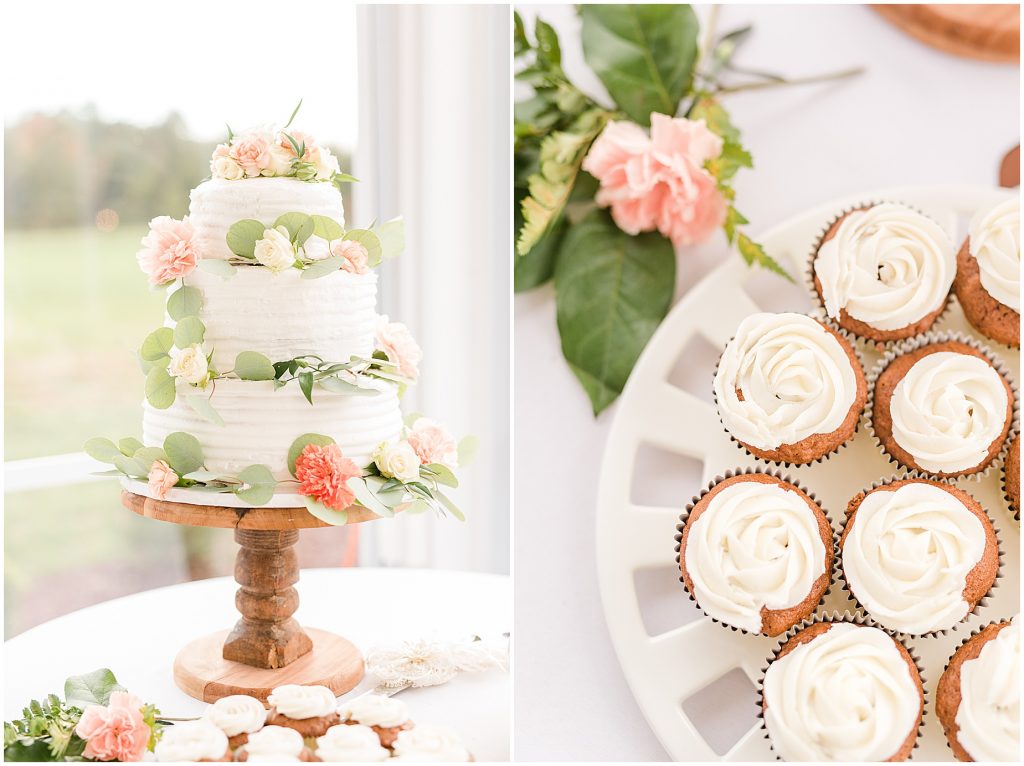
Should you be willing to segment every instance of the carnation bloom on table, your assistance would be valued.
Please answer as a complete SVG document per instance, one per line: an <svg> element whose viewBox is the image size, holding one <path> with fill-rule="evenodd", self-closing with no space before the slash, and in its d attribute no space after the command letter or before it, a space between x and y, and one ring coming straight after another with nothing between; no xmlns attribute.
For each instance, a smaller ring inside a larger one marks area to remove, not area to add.
<svg viewBox="0 0 1024 766"><path fill-rule="evenodd" d="M199 258L198 250L193 242L194 230L188 219L176 220L166 216L160 216L149 222L149 232L141 241L142 248L137 254L137 261L142 271L147 274L150 283L154 285L163 285L188 275L196 268Z"/></svg>
<svg viewBox="0 0 1024 766"><path fill-rule="evenodd" d="M126 692L112 692L108 706L90 705L84 711L75 729L76 734L87 742L83 755L87 759L128 762L141 761L152 733L144 719L141 700Z"/></svg>
<svg viewBox="0 0 1024 766"><path fill-rule="evenodd" d="M715 179L703 165L721 154L723 141L707 128L703 120L695 121L652 113L650 135L637 124L629 122L610 122L592 146L581 167L601 183L595 200L603 207L609 207L617 226L631 235L657 230L678 246L700 243L705 240L724 222L727 203L718 188Z"/></svg>
<svg viewBox="0 0 1024 766"><path fill-rule="evenodd" d="M398 366L400 374L414 381L418 376L418 365L423 356L422 351L404 324L384 322L378 329L376 338L378 347L385 353L389 361Z"/></svg>
<svg viewBox="0 0 1024 766"><path fill-rule="evenodd" d="M157 460L153 462L148 475L148 487L151 493L160 500L164 500L169 490L178 484L179 476L170 467L167 462L161 460Z"/></svg>
<svg viewBox="0 0 1024 766"><path fill-rule="evenodd" d="M334 510L345 510L355 502L355 495L346 482L350 479L360 476L362 472L353 461L345 457L337 444L322 445L311 444L306 445L295 462L295 475L300 483L299 492L318 501L325 506Z"/></svg>
<svg viewBox="0 0 1024 766"><path fill-rule="evenodd" d="M413 424L407 440L423 464L439 463L453 469L458 467L457 443L451 433L440 424L432 419L420 417Z"/></svg>

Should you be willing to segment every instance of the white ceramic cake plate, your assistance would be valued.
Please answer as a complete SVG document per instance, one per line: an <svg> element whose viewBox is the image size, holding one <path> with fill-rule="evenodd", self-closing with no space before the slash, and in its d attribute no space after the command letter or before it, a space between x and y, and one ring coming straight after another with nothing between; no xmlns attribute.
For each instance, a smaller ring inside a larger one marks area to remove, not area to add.
<svg viewBox="0 0 1024 766"><path fill-rule="evenodd" d="M670 756L676 760L774 761L759 721L722 754L712 748L683 709L683 703L737 667L756 685L762 674L766 658L780 640L737 633L701 615L680 584L678 588L679 612L690 618L681 626L651 636L646 628L635 578L642 571L674 569L674 535L682 508L708 481L732 468L766 464L753 459L727 437L709 400L714 361L706 369L707 395L703 400L668 381L690 341L700 337L720 351L745 316L762 310L746 291L754 273L732 254L676 304L643 352L621 397L605 450L598 495L596 540L599 584L609 632L627 681L645 717ZM982 608L946 636L909 640L924 669L926 701L923 733L911 759L921 761L953 761L934 711L934 692L939 677L953 651L968 634L987 622L1012 616L1019 611L1019 528L1002 497L1000 465L982 479L958 482L985 506L1001 534L1003 561L1000 581ZM809 250L826 223L847 205L876 200L900 201L924 211L946 227L958 248L965 235L967 219L978 209L1018 192L977 187L953 185L891 189L834 200L774 227L761 238L765 248L802 280ZM850 445L821 464L784 470L817 495L836 529L853 494L900 471L880 454L862 424ZM702 462L702 483L671 507L640 505L631 497L639 448L644 444ZM987 341L969 328L956 301L935 328L965 330L989 345L1016 374L1019 370L1019 353ZM855 609L838 579L821 610ZM748 691L752 722L758 699L753 687ZM869 372L879 355L866 351L863 358Z"/></svg>
<svg viewBox="0 0 1024 766"><path fill-rule="evenodd" d="M230 508L252 508L253 506L229 492L222 493L200 492L183 488L173 488L168 491L164 500L175 503L185 503L195 505L213 505ZM273 508L304 508L303 496L297 493L286 493L280 492L274 494L271 500L260 507ZM123 488L135 494L153 498L146 482L128 478L121 478L121 484Z"/></svg>

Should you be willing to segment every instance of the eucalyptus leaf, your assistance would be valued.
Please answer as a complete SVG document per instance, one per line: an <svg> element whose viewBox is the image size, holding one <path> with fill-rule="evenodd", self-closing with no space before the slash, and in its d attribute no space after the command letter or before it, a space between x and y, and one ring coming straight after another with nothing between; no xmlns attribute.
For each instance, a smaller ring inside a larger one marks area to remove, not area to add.
<svg viewBox="0 0 1024 766"><path fill-rule="evenodd" d="M198 261L198 267L204 271L221 277L227 279L235 275L237 269L232 264L225 260L219 259L205 258Z"/></svg>
<svg viewBox="0 0 1024 766"><path fill-rule="evenodd" d="M479 448L479 439L474 435L467 435L460 440L457 446L457 453L459 466L464 467L468 465L474 460Z"/></svg>
<svg viewBox="0 0 1024 766"><path fill-rule="evenodd" d="M328 376L317 381L320 386L326 390L335 393L357 396L374 396L380 393L378 390L371 388L364 388L333 376Z"/></svg>
<svg viewBox="0 0 1024 766"><path fill-rule="evenodd" d="M176 324L173 332L174 344L178 349L184 349L197 344L201 344L205 336L206 327L202 321L196 316L186 316Z"/></svg>
<svg viewBox="0 0 1024 766"><path fill-rule="evenodd" d="M226 236L227 245L234 254L244 258L253 259L256 242L262 239L266 228L264 224L259 221L251 219L245 219L237 222L230 227Z"/></svg>
<svg viewBox="0 0 1024 766"><path fill-rule="evenodd" d="M110 464L114 463L114 459L119 456L125 456L119 448L111 440L100 437L95 437L86 441L83 447L84 452L97 461Z"/></svg>
<svg viewBox="0 0 1024 766"><path fill-rule="evenodd" d="M135 452L132 458L142 466L145 470L147 476L153 463L158 460L166 461L166 455L163 449L156 447L144 447Z"/></svg>
<svg viewBox="0 0 1024 766"><path fill-rule="evenodd" d="M457 478L449 467L439 463L431 463L421 468L421 471L425 469L429 471L433 480L448 487L457 488L459 485Z"/></svg>
<svg viewBox="0 0 1024 766"><path fill-rule="evenodd" d="M264 505L272 499L277 486L277 482L269 468L261 464L248 466L239 473L238 477L247 487L235 491L236 496L255 506Z"/></svg>
<svg viewBox="0 0 1024 766"><path fill-rule="evenodd" d="M209 395L204 394L194 393L185 395L185 401L192 409L205 420L218 426L222 427L226 424L223 419L213 406Z"/></svg>
<svg viewBox="0 0 1024 766"><path fill-rule="evenodd" d="M292 476L295 476L295 462L305 447L310 444L314 444L318 446L326 446L335 443L335 440L328 436L315 433L306 433L296 439L290 447L287 457L288 468Z"/></svg>
<svg viewBox="0 0 1024 766"><path fill-rule="evenodd" d="M201 468L204 462L202 447L198 440L193 436L185 432L175 432L170 434L165 438L163 447L167 455L168 462L172 469L180 476L193 472Z"/></svg>
<svg viewBox="0 0 1024 766"><path fill-rule="evenodd" d="M282 226L288 231L291 241L297 246L303 245L308 238L313 234L315 227L313 219L305 213L293 212L283 214L276 219L273 225L274 229Z"/></svg>
<svg viewBox="0 0 1024 766"><path fill-rule="evenodd" d="M401 255L405 249L405 232L404 219L400 216L378 225L373 230L379 238L383 260L387 260Z"/></svg>
<svg viewBox="0 0 1024 766"><path fill-rule="evenodd" d="M270 359L261 353L253 351L242 351L237 355L234 365L234 372L239 378L250 381L271 380L275 378L275 368Z"/></svg>
<svg viewBox="0 0 1024 766"><path fill-rule="evenodd" d="M153 367L147 375L145 386L145 396L150 405L157 409L167 409L173 404L176 396L175 378L171 377L165 368Z"/></svg>
<svg viewBox="0 0 1024 766"><path fill-rule="evenodd" d="M621 110L642 126L650 126L652 111L674 117L681 101L690 88L698 51L698 20L690 5L601 5L585 4L580 6L581 38L585 61L597 75Z"/></svg>
<svg viewBox="0 0 1024 766"><path fill-rule="evenodd" d="M416 499L406 505L404 512L413 515L420 514L430 509L431 504L422 499Z"/></svg>
<svg viewBox="0 0 1024 766"><path fill-rule="evenodd" d="M314 226L313 234L325 240L330 241L341 239L344 235L344 230L343 226L333 219L326 216L318 215L311 216Z"/></svg>
<svg viewBox="0 0 1024 766"><path fill-rule="evenodd" d="M339 526L346 525L348 518L347 510L336 510L328 508L318 501L310 497L303 496L303 501L305 506L311 515L331 525Z"/></svg>
<svg viewBox="0 0 1024 766"><path fill-rule="evenodd" d="M383 517L390 517L395 514L390 508L382 503L368 486L368 480L361 477L353 477L348 480L347 485L354 493L359 503L372 512Z"/></svg>
<svg viewBox="0 0 1024 766"><path fill-rule="evenodd" d="M368 256L367 263L369 267L374 267L380 264L382 260L382 246L381 241L377 234L370 230L364 229L353 229L346 232L343 239L357 242L361 244L366 248Z"/></svg>
<svg viewBox="0 0 1024 766"><path fill-rule="evenodd" d="M203 305L203 300L201 292L193 287L182 285L169 296L166 307L168 315L177 322L188 316L197 316Z"/></svg>
<svg viewBox="0 0 1024 766"><path fill-rule="evenodd" d="M332 256L327 258L314 262L301 271L301 278L306 279L315 279L323 277L333 273L339 270L346 259L341 256Z"/></svg>
<svg viewBox="0 0 1024 766"><path fill-rule="evenodd" d="M116 691L124 691L124 687L118 684L115 675L108 669L102 668L83 675L69 677L65 683L64 694L67 705L84 709L90 705L96 705L105 706L109 704L111 694Z"/></svg>
<svg viewBox="0 0 1024 766"><path fill-rule="evenodd" d="M148 476L149 468L134 458L130 458L119 454L112 460L116 468L122 473L128 476L145 479Z"/></svg>
<svg viewBox="0 0 1024 766"><path fill-rule="evenodd" d="M144 446L141 441L133 437L126 437L118 441L118 449L125 455L129 457L134 456L135 452Z"/></svg>
<svg viewBox="0 0 1024 766"><path fill-rule="evenodd" d="M169 351L172 347L174 334L172 329L167 327L160 327L149 334L143 342L139 353L142 360L148 362L155 362L163 357L167 357Z"/></svg>
<svg viewBox="0 0 1024 766"><path fill-rule="evenodd" d="M564 356L590 398L595 416L609 406L621 392L640 354L670 306L675 284L676 257L671 243L656 232L630 236L618 228L606 210L595 210L578 223L568 233L558 261L555 278L558 326Z"/></svg>
<svg viewBox="0 0 1024 766"><path fill-rule="evenodd" d="M226 476L222 474L204 469L198 469L187 474L182 477L183 478L205 483L218 482L232 484L239 484L241 483L237 477Z"/></svg>
<svg viewBox="0 0 1024 766"><path fill-rule="evenodd" d="M434 493L435 498L440 501L447 510L459 521L465 521L465 517L461 510L443 493L439 490Z"/></svg>

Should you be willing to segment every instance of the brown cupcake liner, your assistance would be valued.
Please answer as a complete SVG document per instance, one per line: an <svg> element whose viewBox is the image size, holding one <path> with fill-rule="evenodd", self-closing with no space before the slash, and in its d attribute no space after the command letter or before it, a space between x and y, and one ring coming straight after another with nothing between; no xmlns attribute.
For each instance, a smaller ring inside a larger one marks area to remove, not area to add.
<svg viewBox="0 0 1024 766"><path fill-rule="evenodd" d="M863 418L866 429L882 455L906 474L905 478L923 478L938 481L955 481L961 479L980 481L1004 462L1010 443L1019 431L1019 387L1008 366L984 344L963 332L948 330L934 330L904 341L888 349L878 361L867 376L868 392ZM873 418L875 390L878 379L882 373L897 357L929 345L955 341L967 345L981 353L1008 384L1013 395L1012 412L1009 430L999 450L982 470L961 476L947 477L939 476L931 472L905 465L886 450L874 427Z"/></svg>
<svg viewBox="0 0 1024 766"><path fill-rule="evenodd" d="M716 362L712 377L712 395L720 425L730 441L746 454L750 459L778 468L787 468L802 467L821 464L840 452L855 440L860 428L863 412L859 415L853 431L849 438L839 444L831 450L806 463L794 463L787 461L771 460L755 454L734 436L724 424L721 414L713 384L716 377L724 350ZM828 325L829 329L833 330L847 341L865 377L865 382L868 388L868 397L870 400L870 385L867 379L867 369L862 352L856 342L856 336L844 329ZM803 315L820 322L826 324L821 318L812 313ZM763 312L767 313L802 313L800 312ZM736 336L731 336L726 346L734 340Z"/></svg>
<svg viewBox="0 0 1024 766"><path fill-rule="evenodd" d="M918 337L926 333L919 333L904 339L879 341L860 335L841 327L838 320L828 316L823 298L818 294L814 284L814 260L825 236L836 221L852 212L887 203L901 205L929 219L945 231L944 227L933 217L914 206L902 201L889 199L865 201L844 207L840 212L828 219L812 244L807 261L807 266L804 273L804 283L815 306L815 317L835 330L844 330L853 338L878 352L883 353L890 348L908 340ZM942 308L927 332L931 331L948 316L953 294L952 283ZM947 232L951 242L955 244L952 236Z"/></svg>
<svg viewBox="0 0 1024 766"><path fill-rule="evenodd" d="M846 530L850 517L844 510L844 516L841 521L841 528L836 535L836 560L837 580L840 584L840 589L845 592L858 609L876 625L897 637L909 639L926 639L944 637L952 631L957 631L981 609L988 606L991 598L1000 585L1003 576L1005 548L1000 528L982 504L982 508L992 527L997 541L997 569L995 579L983 597L979 599L961 620L949 628L919 633L909 633L884 626L876 618L872 617L869 609L855 594L847 579L843 565L842 552L839 542ZM885 479L880 479L872 483L866 491L872 491L898 481L920 479L953 486L966 492L963 488L958 487L953 480L944 480L923 476L898 475Z"/></svg>
<svg viewBox="0 0 1024 766"><path fill-rule="evenodd" d="M1019 523L1021 518L1020 509L1017 504L1010 495L1007 486L1007 476L1006 472L1007 466L1005 455L1000 468L1000 486L1003 498L1008 508L1012 513L1014 520ZM1009 450L1009 445L1012 441L1011 434L1008 435L1007 444L1007 453ZM1019 435L1019 431L1017 434L1012 434L1015 439Z"/></svg>
<svg viewBox="0 0 1024 766"><path fill-rule="evenodd" d="M675 561L679 580L690 601L712 622L732 631L752 636L772 638L763 633L754 633L739 627L723 622L709 614L697 600L695 595L687 586L681 572L681 544L683 530L695 505L716 486L723 481L743 475L767 475L792 485L805 494L817 507L828 521L830 526L832 539L832 563L829 573L829 583L811 612L812 617L823 606L836 581L836 562L838 554L838 537L834 521L812 491L802 485L798 480L779 470L754 467L741 468L741 466L718 475L687 503L676 526L675 541Z"/></svg>
<svg viewBox="0 0 1024 766"><path fill-rule="evenodd" d="M759 679L755 685L757 694L757 718L763 735L777 761L785 760L776 752L768 730L764 714L764 682L768 668L777 658L783 646L800 632L813 625L823 623L851 623L860 626L877 628L888 635L906 649L913 662L920 678L922 689L922 705L921 720L917 727L913 751L919 749L925 726L925 719L928 713L927 696L924 691L927 685L922 661L905 638L882 626L865 614L853 613L848 609L844 610L835 609L830 611L813 615L792 628L784 634L778 637L778 642L774 649L766 656ZM913 753L907 759L913 760Z"/></svg>

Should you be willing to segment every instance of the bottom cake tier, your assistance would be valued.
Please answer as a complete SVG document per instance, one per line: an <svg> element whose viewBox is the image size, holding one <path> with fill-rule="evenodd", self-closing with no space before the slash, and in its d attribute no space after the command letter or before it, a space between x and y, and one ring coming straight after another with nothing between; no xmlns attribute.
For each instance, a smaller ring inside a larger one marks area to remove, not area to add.
<svg viewBox="0 0 1024 766"><path fill-rule="evenodd" d="M390 385L372 396L355 396L314 389L312 406L295 384L276 390L272 382L220 380L210 401L224 422L223 426L211 422L200 415L179 395L172 406L161 411L144 402L143 441L146 446L161 446L168 434L180 431L196 437L202 446L207 469L216 472L235 473L252 464L265 464L279 480L291 479L287 464L288 450L296 438L309 432L333 437L345 455L361 467L369 464L374 450L380 442L396 440L402 428L402 420L396 388Z"/></svg>

